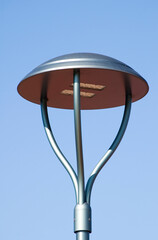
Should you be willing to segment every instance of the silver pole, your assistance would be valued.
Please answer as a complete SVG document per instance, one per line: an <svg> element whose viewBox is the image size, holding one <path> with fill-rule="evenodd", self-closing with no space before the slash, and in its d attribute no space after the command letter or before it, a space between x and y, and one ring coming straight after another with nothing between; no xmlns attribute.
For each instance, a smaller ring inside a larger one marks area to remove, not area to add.
<svg viewBox="0 0 158 240"><path fill-rule="evenodd" d="M115 151L119 144L125 132L128 122L130 114L132 98L131 96L130 89L126 90L126 100L124 113L121 125L117 134L112 144L106 153L96 166L92 172L87 182L86 188L85 190L84 175L83 157L82 144L81 125L80 106L80 70L74 70L74 75L73 79L74 83L73 85L74 91L74 111L75 133L76 150L77 160L77 176L71 165L67 160L59 148L56 142L51 129L48 116L47 107L47 102L46 97L41 97L41 110L43 122L46 134L50 144L55 153L69 174L71 178L74 185L76 195L77 205L75 206L74 217L75 221L74 226L74 231L76 234L76 240L89 240L89 234L91 231L91 214L90 201L92 188L95 180L100 171Z"/></svg>
<svg viewBox="0 0 158 240"><path fill-rule="evenodd" d="M76 240L89 240L89 232L77 232L76 235Z"/></svg>
<svg viewBox="0 0 158 240"><path fill-rule="evenodd" d="M77 204L74 211L74 217L75 221L74 226L74 231L76 234L76 240L89 240L89 234L91 231L91 209L89 205L85 201L85 194L84 175L83 156L82 145L81 126L80 105L80 71L78 70L74 70L73 82L74 98L74 112L75 132L76 151L77 159L77 163L78 183L78 199Z"/></svg>
<svg viewBox="0 0 158 240"><path fill-rule="evenodd" d="M75 131L75 138L76 146L77 164L78 182L78 204L83 204L85 201L85 194L84 177L84 173L83 158L82 145L81 126L80 106L80 71L78 70L74 70L73 88L74 90L74 113Z"/></svg>

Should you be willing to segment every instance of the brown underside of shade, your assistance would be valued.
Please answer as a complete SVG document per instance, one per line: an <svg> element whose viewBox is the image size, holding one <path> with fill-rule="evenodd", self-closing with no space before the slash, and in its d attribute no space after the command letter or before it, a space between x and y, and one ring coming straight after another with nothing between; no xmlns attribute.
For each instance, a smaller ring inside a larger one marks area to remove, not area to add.
<svg viewBox="0 0 158 240"><path fill-rule="evenodd" d="M118 71L102 69L88 69L84 68L80 70L81 92L85 92L88 96L89 93L94 95L91 97L86 97L81 95L81 109L98 109L114 107L124 105L125 103L126 86L130 86L132 94L132 102L136 101L144 96L148 92L148 87L146 83L143 79L130 74L125 73ZM73 109L73 69L65 69L63 70L59 70L51 71L44 73L38 74L25 79L18 84L18 91L21 96L30 101L35 103L40 104L40 100L42 95L48 99L48 106L58 108ZM65 94L61 93L65 90L68 90L70 94Z"/></svg>

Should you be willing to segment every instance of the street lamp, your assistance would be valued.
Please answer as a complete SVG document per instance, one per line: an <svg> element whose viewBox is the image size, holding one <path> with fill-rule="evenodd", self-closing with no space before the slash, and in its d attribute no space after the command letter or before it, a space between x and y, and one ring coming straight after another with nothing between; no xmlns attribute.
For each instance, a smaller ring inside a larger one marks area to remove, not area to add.
<svg viewBox="0 0 158 240"><path fill-rule="evenodd" d="M148 91L148 84L137 72L127 65L117 60L100 54L84 53L74 53L54 58L37 67L24 78L18 85L18 91L21 96L30 101L41 105L41 110L44 128L49 142L56 155L67 171L70 176L75 189L76 199L76 204L74 212L74 230L77 240L88 240L91 232L91 212L90 201L92 188L97 175L112 155L118 146L123 136L127 126L130 114L131 103L140 99L146 95ZM84 172L84 168L82 147L81 124L80 109L100 109L125 105L123 117L119 130L112 144L103 157L98 163L92 172L86 184L85 185ZM77 165L77 174L60 149L54 137L49 121L47 107L51 107L69 109L74 109L75 136Z"/></svg>

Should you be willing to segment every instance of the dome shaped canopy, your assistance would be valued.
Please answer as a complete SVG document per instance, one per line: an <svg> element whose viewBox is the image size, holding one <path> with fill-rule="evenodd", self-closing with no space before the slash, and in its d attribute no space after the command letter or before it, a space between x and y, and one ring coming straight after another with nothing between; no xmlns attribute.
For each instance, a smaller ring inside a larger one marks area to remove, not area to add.
<svg viewBox="0 0 158 240"><path fill-rule="evenodd" d="M124 105L125 103L125 98L127 87L131 89L132 98L132 102L136 101L145 96L148 91L148 84L137 72L127 65L113 58L98 54L88 53L73 53L54 58L38 66L31 72L19 83L18 88L19 94L29 101L40 104L40 99L43 94L48 98L47 105L51 107L70 109L73 109L73 75L74 69L80 69L80 85L81 105L81 109L97 109L114 107Z"/></svg>

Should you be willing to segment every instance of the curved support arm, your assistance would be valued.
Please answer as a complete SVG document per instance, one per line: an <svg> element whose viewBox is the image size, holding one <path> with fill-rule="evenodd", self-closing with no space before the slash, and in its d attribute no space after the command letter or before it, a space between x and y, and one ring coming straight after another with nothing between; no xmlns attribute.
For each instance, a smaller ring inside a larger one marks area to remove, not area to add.
<svg viewBox="0 0 158 240"><path fill-rule="evenodd" d="M70 164L62 153L57 144L53 135L49 121L47 109L47 102L46 98L42 98L41 101L41 111L43 123L46 134L49 142L56 155L67 171L70 176L73 183L75 189L76 199L77 201L78 197L78 181L77 176L74 170Z"/></svg>
<svg viewBox="0 0 158 240"><path fill-rule="evenodd" d="M128 122L130 114L131 106L131 104L132 98L130 93L127 93L126 98L125 108L123 117L121 125L119 130L112 144L106 153L96 166L92 172L88 180L86 187L86 200L90 205L90 200L92 188L94 182L98 174L103 167L104 166L115 151L119 144L125 132Z"/></svg>
<svg viewBox="0 0 158 240"><path fill-rule="evenodd" d="M85 201L85 195L84 176L84 171L83 160L82 141L81 130L81 126L80 107L80 71L78 70L74 70L73 82L74 96L74 113L75 131L75 138L76 146L77 164L78 182L78 202L79 204L83 204Z"/></svg>

